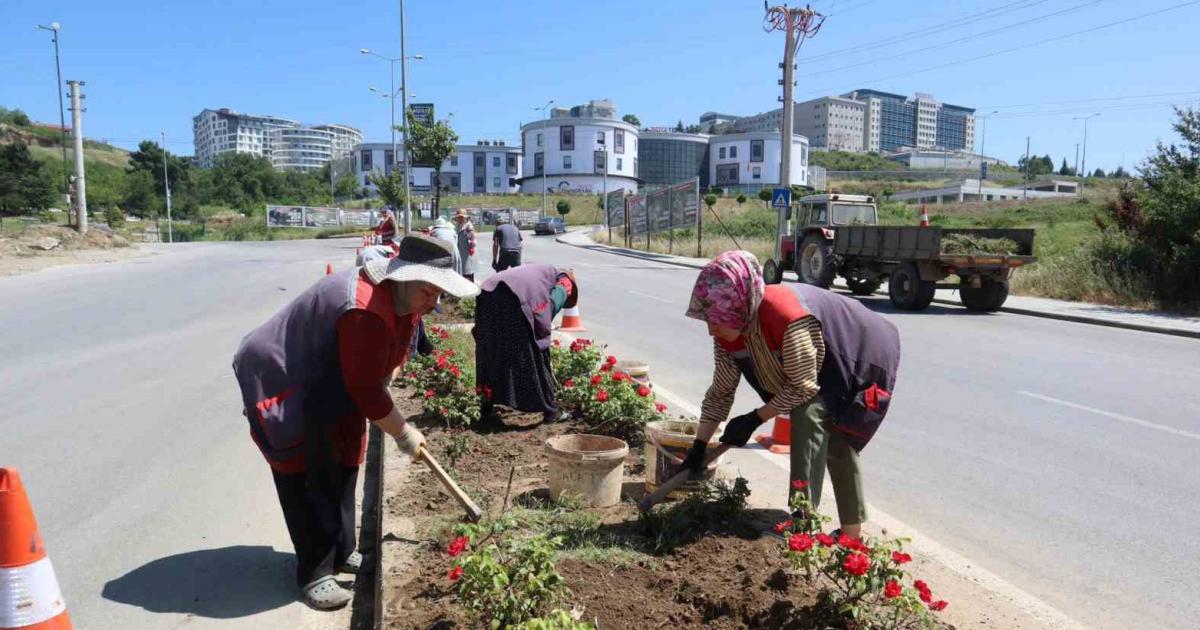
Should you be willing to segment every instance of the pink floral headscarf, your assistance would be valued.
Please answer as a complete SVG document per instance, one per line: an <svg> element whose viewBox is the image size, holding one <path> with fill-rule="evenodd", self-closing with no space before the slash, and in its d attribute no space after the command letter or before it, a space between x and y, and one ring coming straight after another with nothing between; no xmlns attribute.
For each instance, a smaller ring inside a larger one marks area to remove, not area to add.
<svg viewBox="0 0 1200 630"><path fill-rule="evenodd" d="M761 268L754 255L746 251L735 250L722 253L702 269L694 286L686 316L744 332L756 313L763 297L764 285Z"/></svg>

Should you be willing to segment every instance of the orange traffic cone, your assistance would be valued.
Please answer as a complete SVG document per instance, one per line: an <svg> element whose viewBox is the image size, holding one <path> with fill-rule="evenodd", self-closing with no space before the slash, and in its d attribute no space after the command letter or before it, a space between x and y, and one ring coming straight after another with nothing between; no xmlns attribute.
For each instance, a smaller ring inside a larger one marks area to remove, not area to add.
<svg viewBox="0 0 1200 630"><path fill-rule="evenodd" d="M927 206L922 203L922 207L920 219L920 227L930 227L929 216L927 210Z"/></svg>
<svg viewBox="0 0 1200 630"><path fill-rule="evenodd" d="M771 435L761 435L755 436L755 440L771 452L777 454L790 454L790 415L783 414L775 416Z"/></svg>
<svg viewBox="0 0 1200 630"><path fill-rule="evenodd" d="M42 542L31 507L17 471L11 468L0 468L0 533L0 629L43 630L70 630L72 627L56 577Z"/></svg>
<svg viewBox="0 0 1200 630"><path fill-rule="evenodd" d="M331 265L332 264L327 263L326 271L326 275L332 275L333 273L333 269Z"/></svg>
<svg viewBox="0 0 1200 630"><path fill-rule="evenodd" d="M565 332L586 332L587 330L583 325L581 320L578 306L568 308L564 308L562 312L562 319L558 330Z"/></svg>

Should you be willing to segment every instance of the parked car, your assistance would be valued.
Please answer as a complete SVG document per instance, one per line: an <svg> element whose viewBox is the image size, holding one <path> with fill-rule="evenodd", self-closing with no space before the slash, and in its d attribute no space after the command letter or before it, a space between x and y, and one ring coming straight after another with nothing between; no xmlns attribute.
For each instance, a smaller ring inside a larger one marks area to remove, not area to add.
<svg viewBox="0 0 1200 630"><path fill-rule="evenodd" d="M539 235L548 234L552 235L566 232L565 222L562 218L554 217L546 217L538 220L534 227L534 232Z"/></svg>

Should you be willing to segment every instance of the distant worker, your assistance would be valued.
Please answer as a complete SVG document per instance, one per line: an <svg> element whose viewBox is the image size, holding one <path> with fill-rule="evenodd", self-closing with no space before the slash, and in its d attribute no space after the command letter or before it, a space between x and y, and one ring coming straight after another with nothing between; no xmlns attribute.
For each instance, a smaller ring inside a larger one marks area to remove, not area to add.
<svg viewBox="0 0 1200 630"><path fill-rule="evenodd" d="M509 222L498 225L493 233L492 264L493 269L498 272L521 265L522 242L523 238L518 227L514 223Z"/></svg>
<svg viewBox="0 0 1200 630"><path fill-rule="evenodd" d="M454 254L454 268L456 273L461 273L462 266L460 254L457 245L458 238L455 227L443 218L438 216L431 229L430 235L435 238L445 241L450 244Z"/></svg>
<svg viewBox="0 0 1200 630"><path fill-rule="evenodd" d="M483 282L477 304L473 333L476 343L476 380L486 397L481 409L481 420L494 420L493 405L498 404L522 411L543 413L545 422L557 420L560 416L556 400L556 384L551 368L549 351L553 318L563 308L576 306L578 299L578 286L573 271L565 271L546 264L529 264L497 273Z"/></svg>
<svg viewBox="0 0 1200 630"><path fill-rule="evenodd" d="M335 609L349 602L353 593L337 583L335 573L357 573L363 569L363 556L355 550L355 491L358 468L364 461L367 420L395 438L401 453L416 457L425 438L395 406L387 386L394 369L406 362L418 318L433 310L443 292L458 297L478 295L479 288L452 270L452 249L442 241L413 235L401 241L399 254L393 258L376 258L361 267L325 276L243 339L233 361L252 438L269 463L283 514L297 556L296 579L306 602L317 609Z"/></svg>
<svg viewBox="0 0 1200 630"><path fill-rule="evenodd" d="M374 228L374 233L378 240L378 244L383 245L392 245L395 240L397 241L398 227L394 213L390 208L385 207L380 210L380 223Z"/></svg>
<svg viewBox="0 0 1200 630"><path fill-rule="evenodd" d="M752 253L732 250L719 255L699 272L686 315L706 322L714 343L714 377L701 406L701 425L684 465L695 474L702 472L707 442L728 415L743 376L762 398L763 406L729 420L719 440L734 447L744 446L760 425L780 414L790 413L791 427L790 479L808 484L802 489L814 510L819 504L826 465L830 474L843 534L858 539L867 516L858 457L887 414L900 356L900 339L896 326L857 301L808 284L764 285L761 267Z"/></svg>
<svg viewBox="0 0 1200 630"><path fill-rule="evenodd" d="M453 220L456 226L457 242L461 264L461 274L469 280L474 281L476 269L476 233L467 211L460 208L454 215Z"/></svg>

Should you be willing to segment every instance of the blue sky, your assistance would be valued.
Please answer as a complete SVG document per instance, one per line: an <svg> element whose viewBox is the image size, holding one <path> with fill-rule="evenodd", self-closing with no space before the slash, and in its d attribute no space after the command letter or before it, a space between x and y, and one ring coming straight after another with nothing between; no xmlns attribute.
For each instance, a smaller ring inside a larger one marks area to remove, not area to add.
<svg viewBox="0 0 1200 630"><path fill-rule="evenodd" d="M987 122L987 152L1014 163L1031 135L1032 151L1072 162L1084 129L1075 116L1100 112L1089 124L1088 166L1108 169L1139 163L1159 140L1172 141L1170 103L1199 106L1200 1L1140 19L1140 15L1185 4L1186 0L1046 0L957 2L898 0L819 0L814 7L830 15L822 31L800 49L796 100L861 88L928 93L945 102L999 112ZM37 120L57 121L52 44L36 24L62 23L63 77L87 80L86 134L128 147L167 131L170 151L191 154L191 118L205 107L274 114L313 123L336 122L360 127L368 139L388 139L389 105L366 88L388 85L388 63L357 52L364 47L399 56L399 1L357 0L154 1L8 0L0 24L0 105L22 108ZM465 143L487 138L519 143L519 125L541 115L533 110L550 99L568 107L595 98L613 98L621 114L633 112L648 126L693 122L706 110L748 115L776 107L783 35L761 30L762 3L748 0L609 1L605 2L408 0L407 52L427 57L408 65L409 90L418 100L435 102L439 118L453 112L452 123Z"/></svg>

